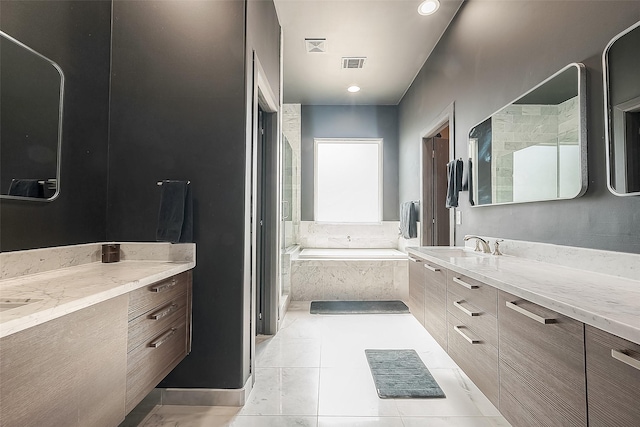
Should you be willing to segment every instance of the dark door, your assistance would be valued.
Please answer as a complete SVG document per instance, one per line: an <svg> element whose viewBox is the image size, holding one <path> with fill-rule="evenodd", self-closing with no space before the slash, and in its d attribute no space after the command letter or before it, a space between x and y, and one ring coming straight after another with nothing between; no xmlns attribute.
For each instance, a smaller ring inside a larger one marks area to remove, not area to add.
<svg viewBox="0 0 640 427"><path fill-rule="evenodd" d="M423 233L422 244L428 246L450 246L450 220L449 211L446 207L447 183L447 164L449 160L449 139L437 137L423 138L423 199Z"/></svg>

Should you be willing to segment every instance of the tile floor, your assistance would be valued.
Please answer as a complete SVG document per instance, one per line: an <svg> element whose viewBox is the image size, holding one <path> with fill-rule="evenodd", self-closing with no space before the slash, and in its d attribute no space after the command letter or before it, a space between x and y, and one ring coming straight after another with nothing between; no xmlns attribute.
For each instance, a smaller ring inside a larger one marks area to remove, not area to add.
<svg viewBox="0 0 640 427"><path fill-rule="evenodd" d="M410 314L325 316L309 314L309 303L293 302L283 322L283 327L276 336L260 340L256 350L256 381L248 402L243 408L219 407L157 406L138 427L198 427L202 426L269 427L303 426L308 427L360 427L377 426L386 427L501 427L509 425L495 408ZM416 350L447 396L445 399L378 399L364 352L366 348L392 349L411 348Z"/></svg>

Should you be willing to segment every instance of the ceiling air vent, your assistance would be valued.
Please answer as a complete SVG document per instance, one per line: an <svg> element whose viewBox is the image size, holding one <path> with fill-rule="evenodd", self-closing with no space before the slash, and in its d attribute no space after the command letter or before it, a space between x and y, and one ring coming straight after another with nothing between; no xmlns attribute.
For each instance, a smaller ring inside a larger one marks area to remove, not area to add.
<svg viewBox="0 0 640 427"><path fill-rule="evenodd" d="M325 53L327 48L326 39L322 38L312 39L307 37L305 40L306 49L308 53Z"/></svg>
<svg viewBox="0 0 640 427"><path fill-rule="evenodd" d="M345 69L359 69L363 68L366 58L367 57L343 57L342 60L342 68Z"/></svg>

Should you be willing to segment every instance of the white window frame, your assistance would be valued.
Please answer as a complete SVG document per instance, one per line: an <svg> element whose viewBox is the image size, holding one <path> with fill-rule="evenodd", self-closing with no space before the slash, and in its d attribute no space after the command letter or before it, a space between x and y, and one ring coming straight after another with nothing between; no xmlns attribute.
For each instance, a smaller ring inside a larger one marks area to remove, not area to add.
<svg viewBox="0 0 640 427"><path fill-rule="evenodd" d="M380 224L383 220L383 186L384 182L383 171L383 138L314 138L314 221L318 223L333 224ZM321 221L318 220L318 157L318 144L377 144L378 148L378 221L374 222L349 222Z"/></svg>

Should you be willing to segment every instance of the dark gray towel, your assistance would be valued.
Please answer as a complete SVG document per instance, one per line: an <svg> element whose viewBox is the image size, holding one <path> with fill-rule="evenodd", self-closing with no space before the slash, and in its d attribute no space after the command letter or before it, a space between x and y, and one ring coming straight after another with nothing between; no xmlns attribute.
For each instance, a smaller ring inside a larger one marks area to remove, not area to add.
<svg viewBox="0 0 640 427"><path fill-rule="evenodd" d="M462 180L464 168L463 161L457 159L447 163L448 183L446 203L445 207L447 208L458 207L458 202L459 192L462 191Z"/></svg>
<svg viewBox="0 0 640 427"><path fill-rule="evenodd" d="M400 232L403 238L408 239L417 237L417 208L413 202L403 202L400 207Z"/></svg>
<svg viewBox="0 0 640 427"><path fill-rule="evenodd" d="M12 179L8 192L8 195L12 196L16 196L38 198L43 198L43 185L39 184L38 179Z"/></svg>
<svg viewBox="0 0 640 427"><path fill-rule="evenodd" d="M468 161L467 174L467 185L469 193L468 195L468 199L471 206L475 205L473 197L473 189L472 168L472 160L470 157Z"/></svg>
<svg viewBox="0 0 640 427"><path fill-rule="evenodd" d="M158 224L156 234L156 240L174 243L191 241L193 237L192 202L188 184L186 181L175 181L165 180L161 185L162 190L161 199L158 217Z"/></svg>

